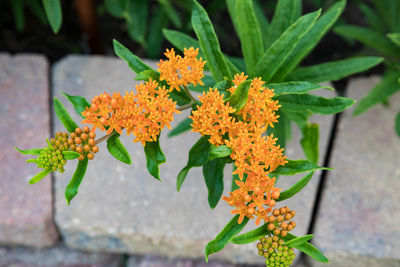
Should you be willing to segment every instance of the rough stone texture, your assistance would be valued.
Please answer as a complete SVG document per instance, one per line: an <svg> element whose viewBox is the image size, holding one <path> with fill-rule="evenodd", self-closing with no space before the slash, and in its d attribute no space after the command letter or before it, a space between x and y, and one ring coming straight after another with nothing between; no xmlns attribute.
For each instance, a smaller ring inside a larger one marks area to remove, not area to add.
<svg viewBox="0 0 400 267"><path fill-rule="evenodd" d="M51 177L47 177L40 183L33 185L28 184L29 179L40 171L34 164L30 165L24 162L31 156L22 155L14 150L14 146L25 149L45 146L45 137L49 137L50 131L48 78L48 62L44 57L35 55L23 55L11 56L7 54L0 54L0 134L0 218L0 243L7 244L20 244L34 246L45 246L53 244L58 237L52 218L52 200Z"/></svg>
<svg viewBox="0 0 400 267"><path fill-rule="evenodd" d="M212 261L206 263L200 260L184 259L173 259L163 258L149 255L142 257L135 256L131 256L128 261L127 267L234 267L234 265L227 263L223 263Z"/></svg>
<svg viewBox="0 0 400 267"><path fill-rule="evenodd" d="M398 111L400 102L400 94L390 98L390 108L379 105L374 107L361 116L356 117L352 116L353 109L346 111L341 118L335 140L331 163L334 171L330 172L322 198L315 231L315 242L331 260L331 264L322 266L400 266L400 205L400 195L397 191L400 187L400 140L394 132L394 118ZM354 79L348 84L348 96L357 100L361 99L378 81L378 77ZM315 266L320 266L315 261Z"/></svg>
<svg viewBox="0 0 400 267"><path fill-rule="evenodd" d="M90 253L73 250L71 250L59 245L57 246L46 249L31 249L20 247L0 247L0 267L79 267L123 267L123 261L122 256L118 255L108 254Z"/></svg>
<svg viewBox="0 0 400 267"><path fill-rule="evenodd" d="M133 162L132 166L123 165L107 153L104 143L100 145L100 151L89 165L85 179L81 185L79 192L69 208L64 201L64 190L74 170L74 166L67 166L66 173L57 176L55 185L56 193L56 221L68 246L93 250L102 250L140 254L155 254L169 257L202 258L204 254L204 247L224 226L232 217L229 206L223 201L212 211L208 206L206 189L200 168L191 169L180 193L176 193L176 176L186 162L189 149L199 137L197 133L187 132L175 138L167 139L165 135L169 131L164 131L161 138L161 145L168 161L160 168L162 183L149 176L145 166L145 159L142 146L132 142L133 137L121 137L122 141L130 153ZM89 99L105 91L109 92L131 90L135 88L134 76L124 61L114 58L69 56L58 63L54 68L53 79L54 96L60 97L61 91L76 95L82 95ZM290 205L297 210L298 225L297 234L304 234L308 226L318 178L317 175L304 191ZM246 246L238 246L228 245L223 251L211 256L212 260L218 260L243 263L263 263L262 257L258 257L253 243ZM321 149L325 151L331 123L331 119L323 120L317 118L321 123ZM298 145L288 149L289 158L301 158ZM226 168L225 196L228 192L230 187L231 168ZM294 177L280 180L284 187L288 187L296 181ZM175 118L174 125L179 122L186 114L180 114ZM244 231L254 228L254 222L250 222ZM56 119L56 129L63 127ZM294 141L299 139L298 133L294 133ZM72 112L71 104L66 107ZM81 120L76 115L74 119Z"/></svg>

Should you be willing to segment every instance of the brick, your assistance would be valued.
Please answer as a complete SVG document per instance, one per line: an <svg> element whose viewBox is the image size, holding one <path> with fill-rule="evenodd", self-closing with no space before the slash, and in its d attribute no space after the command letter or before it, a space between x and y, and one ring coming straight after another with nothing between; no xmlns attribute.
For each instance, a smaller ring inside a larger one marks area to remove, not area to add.
<svg viewBox="0 0 400 267"><path fill-rule="evenodd" d="M7 267L11 266L16 267L95 267L123 267L123 260L121 255L95 253L91 253L68 249L62 245L58 245L50 248L40 249L31 249L23 247L0 247L0 267Z"/></svg>
<svg viewBox="0 0 400 267"><path fill-rule="evenodd" d="M0 243L7 244L18 244L41 247L53 244L59 238L53 221L52 206L52 190L51 177L49 176L40 183L33 185L28 184L29 179L42 170L31 164L24 163L30 157L23 155L14 150L14 146L24 149L42 147L46 144L45 139L50 133L48 73L48 62L44 57L36 55L23 55L11 56L7 54L0 54L0 122L0 175L1 179L0 188Z"/></svg>
<svg viewBox="0 0 400 267"><path fill-rule="evenodd" d="M162 165L160 170L162 183L149 176L145 166L145 158L141 144L132 143L132 137L123 136L121 140L131 154L133 165L129 166L119 162L107 153L105 145L100 144L100 151L89 165L85 179L81 185L79 193L68 208L65 202L64 195L65 187L74 170L74 166L67 166L65 174L57 175L55 184L56 200L56 221L67 246L96 251L102 250L138 254L152 254L170 257L193 258L203 258L204 248L208 241L212 240L216 235L232 217L229 206L222 200L213 211L208 206L206 189L201 172L201 168L192 169L178 194L176 190L176 176L186 163L189 149L199 137L197 133L187 132L175 138L167 139L165 130L161 137L161 145L168 162ZM60 97L62 91L75 95L82 95L89 99L105 91L109 92L131 90L135 89L134 75L124 61L114 58L69 56L55 65L52 79L55 96ZM297 200L290 202L297 211L298 221L297 234L304 234L308 226L319 176L317 175ZM263 258L256 255L255 244L237 246L229 245L221 252L211 256L211 260L219 260L237 263L264 263ZM315 118L322 123L321 146L323 152L326 147L332 118L321 121L321 118ZM230 187L231 168L226 168L225 190L224 195L228 194ZM291 158L301 158L299 147L294 146L287 151ZM279 181L287 188L297 180L293 176ZM179 114L171 125L176 125L186 114ZM254 222L250 222L245 231L255 228ZM55 130L63 127L56 119ZM296 131L293 140L300 139ZM72 112L71 104L66 107ZM75 113L74 119L80 120ZM147 63L155 67L154 62Z"/></svg>
<svg viewBox="0 0 400 267"><path fill-rule="evenodd" d="M390 107L378 105L369 110L364 114L356 117L352 116L353 108L345 112L340 119L331 161L331 165L334 169L327 178L316 223L315 236L316 244L326 253L332 264L322 266L400 266L400 230L398 226L400 221L400 212L398 188L400 188L400 140L394 131L394 119L398 111L400 100L400 94L390 98ZM348 86L348 96L354 99L359 100L368 93L373 86L379 81L379 77L374 76L367 78L359 78L351 80ZM320 266L315 261L315 266Z"/></svg>

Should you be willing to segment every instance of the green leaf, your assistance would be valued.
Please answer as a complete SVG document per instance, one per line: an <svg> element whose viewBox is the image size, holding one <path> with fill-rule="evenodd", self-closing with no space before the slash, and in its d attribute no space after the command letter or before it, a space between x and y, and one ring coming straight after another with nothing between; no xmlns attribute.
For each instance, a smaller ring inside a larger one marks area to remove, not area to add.
<svg viewBox="0 0 400 267"><path fill-rule="evenodd" d="M265 44L268 42L267 35L268 37L269 24L268 20L266 16L263 12L263 10L261 6L258 1L251 1L253 2L255 15L257 19L261 32L261 33L263 40L263 44ZM265 45L264 48L266 48Z"/></svg>
<svg viewBox="0 0 400 267"><path fill-rule="evenodd" d="M78 161L78 164L73 176L70 181L65 190L65 197L68 205L70 205L71 200L73 199L78 192L79 187L84 177L87 167L88 163L88 159L86 156L82 161Z"/></svg>
<svg viewBox="0 0 400 267"><path fill-rule="evenodd" d="M61 93L72 103L77 114L83 118L85 118L82 114L82 112L86 110L86 107L90 107L91 105L84 97L80 96L73 96L63 92Z"/></svg>
<svg viewBox="0 0 400 267"><path fill-rule="evenodd" d="M276 98L282 106L282 110L287 110L295 112L308 110L314 113L317 113L325 115L334 114L342 111L346 109L352 105L355 101L349 98L342 97L326 98L308 94L303 94L299 95L283 95Z"/></svg>
<svg viewBox="0 0 400 267"><path fill-rule="evenodd" d="M208 191L208 202L211 209L214 209L217 205L223 193L224 185L223 176L224 178L224 173L223 173L225 165L225 159L221 158L217 158L209 161L203 165L203 174Z"/></svg>
<svg viewBox="0 0 400 267"><path fill-rule="evenodd" d="M148 13L149 5L149 0L136 0L134 1L126 1L126 8L124 11L124 17L127 23L127 30L130 37L134 40L140 43L144 46L146 46L144 39L146 31Z"/></svg>
<svg viewBox="0 0 400 267"><path fill-rule="evenodd" d="M9 1L9 5L10 4L12 9L15 22L17 31L20 32L22 32L24 28L25 23L24 10L24 2L21 0L12 0L14 1Z"/></svg>
<svg viewBox="0 0 400 267"><path fill-rule="evenodd" d="M237 235L244 227L248 222L250 220L246 217L245 216L241 224L238 223L239 215L236 215L231 219L221 232L217 235L215 239L211 241L206 245L205 252L205 258L207 263L208 261L208 256L217 252L221 251L231 239L233 237Z"/></svg>
<svg viewBox="0 0 400 267"><path fill-rule="evenodd" d="M354 115L358 115L364 112L371 107L383 101L393 94L400 90L400 84L398 83L398 79L400 75L397 71L387 71L383 76L380 82L376 84L373 88L368 94L368 95L361 99L358 104L354 111Z"/></svg>
<svg viewBox="0 0 400 267"><path fill-rule="evenodd" d="M308 174L295 183L293 186L286 190L282 192L281 191L280 197L275 201L279 202L284 200L290 198L299 192L305 187L312 177L314 173L314 171L313 171Z"/></svg>
<svg viewBox="0 0 400 267"><path fill-rule="evenodd" d="M194 47L195 49L200 47L198 40L197 40L190 36L184 33L178 31L166 29L163 29L163 33L166 39L177 48L182 51L184 51L184 48ZM204 59L204 55L203 55L201 50L199 48L199 52L198 56L200 59L200 57Z"/></svg>
<svg viewBox="0 0 400 267"><path fill-rule="evenodd" d="M24 150L22 150L16 147L14 147L15 149L16 150L22 154L27 155L40 155L40 152L44 149L39 148Z"/></svg>
<svg viewBox="0 0 400 267"><path fill-rule="evenodd" d="M129 165L131 164L131 160L130 156L128 152L121 142L119 138L120 135L116 133L115 132L112 136L107 139L107 148L111 155L115 157L118 160Z"/></svg>
<svg viewBox="0 0 400 267"><path fill-rule="evenodd" d="M308 119L312 114L310 111L306 111L298 110L298 112L294 111L284 110L281 111L292 121L295 122L299 129L302 131L306 128Z"/></svg>
<svg viewBox="0 0 400 267"><path fill-rule="evenodd" d="M383 58L379 57L360 57L356 58L352 58L324 63L316 65L306 67L302 67L297 69L287 77L287 80L296 81L308 81L316 83L320 82L331 81L336 81L346 77L350 75L364 71L369 69L383 62Z"/></svg>
<svg viewBox="0 0 400 267"><path fill-rule="evenodd" d="M307 125L303 131L303 136L300 142L307 159L313 163L316 164L318 163L319 155L319 125L315 123L310 123L312 124L307 124Z"/></svg>
<svg viewBox="0 0 400 267"><path fill-rule="evenodd" d="M117 40L113 39L113 41L114 51L116 55L127 62L129 66L134 72L138 74L143 71L146 70L153 70L149 66L144 63L141 59L132 53L127 48L117 41Z"/></svg>
<svg viewBox="0 0 400 267"><path fill-rule="evenodd" d="M235 32L238 33L239 33L239 24L236 13L236 0L225 0L226 4L231 20L234 27Z"/></svg>
<svg viewBox="0 0 400 267"><path fill-rule="evenodd" d="M268 224L265 224L253 230L241 235L236 236L230 240L231 243L236 244L246 244L251 243L258 240L263 237L270 233L270 231L268 231Z"/></svg>
<svg viewBox="0 0 400 267"><path fill-rule="evenodd" d="M400 112L396 115L395 122L395 130L398 136L400 137Z"/></svg>
<svg viewBox="0 0 400 267"><path fill-rule="evenodd" d="M37 163L37 159L29 159L24 162L28 163Z"/></svg>
<svg viewBox="0 0 400 267"><path fill-rule="evenodd" d="M320 14L320 10L315 12L305 15L301 17L293 24L271 45L258 62L255 68L255 77L261 76L265 82L269 82L271 77L272 77L296 46L301 39L310 29L314 24L316 20Z"/></svg>
<svg viewBox="0 0 400 267"><path fill-rule="evenodd" d="M250 79L246 81L242 82L235 90L234 92L228 100L230 105L231 106L237 110L234 112L239 112L245 105L248 99L248 93L251 83Z"/></svg>
<svg viewBox="0 0 400 267"><path fill-rule="evenodd" d="M135 80L141 81L139 80L145 81L149 81L151 78L154 81L159 81L160 75L161 74L157 71L153 70L145 70L141 72L135 77Z"/></svg>
<svg viewBox="0 0 400 267"><path fill-rule="evenodd" d="M289 247L294 247L299 246L305 243L310 240L314 236L313 234L309 234L301 237L297 237L289 241L285 242L285 245Z"/></svg>
<svg viewBox="0 0 400 267"><path fill-rule="evenodd" d="M279 69L271 79L271 81L278 82L284 81L286 76L293 71L304 58L312 51L322 38L334 24L339 17L345 7L346 1L339 1L326 11L315 23L306 35L302 37L294 49L281 65Z"/></svg>
<svg viewBox="0 0 400 267"><path fill-rule="evenodd" d="M191 125L193 121L190 118L186 118L183 120L175 127L168 133L168 137L170 137L178 135L188 130L192 129Z"/></svg>
<svg viewBox="0 0 400 267"><path fill-rule="evenodd" d="M326 86L321 86L321 85L309 82L286 82L282 83L274 83L268 84L269 89L274 89L274 92L276 96L291 94L302 94L306 93L323 88L323 89L334 90L332 87Z"/></svg>
<svg viewBox="0 0 400 267"><path fill-rule="evenodd" d="M274 173L272 174L287 175L293 175L304 172L319 170L332 170L332 168L325 167L321 167L317 165L310 161L301 159L299 160L292 160L288 159L286 164L282 166L280 166L272 172Z"/></svg>
<svg viewBox="0 0 400 267"><path fill-rule="evenodd" d="M321 252L314 246L308 242L306 242L302 244L294 247L316 260L323 263L327 263L329 262L328 258L325 257L322 252ZM284 238L285 242L297 238L297 237L289 233L288 233L287 237Z"/></svg>
<svg viewBox="0 0 400 267"><path fill-rule="evenodd" d="M144 147L144 149L146 157L146 162L147 168L150 174L155 178L161 181L160 177L159 176L159 165L166 162L166 160L165 156L162 151L160 145L159 140L158 138L156 142L146 142L146 144Z"/></svg>
<svg viewBox="0 0 400 267"><path fill-rule="evenodd" d="M126 0L105 0L104 2L106 10L113 16L119 18L124 18L124 11L126 7Z"/></svg>
<svg viewBox="0 0 400 267"><path fill-rule="evenodd" d="M211 144L209 142L207 138L203 137L201 137L192 147L189 152L188 162L187 162L186 166L182 169L178 175L177 180L177 191L179 191L183 183L186 178L187 174L192 167L198 167L203 165L208 161L208 157Z"/></svg>
<svg viewBox="0 0 400 267"><path fill-rule="evenodd" d="M210 150L209 153L209 160L213 160L217 158L221 158L229 156L232 152L232 150L228 147L225 145L216 146L212 145Z"/></svg>
<svg viewBox="0 0 400 267"><path fill-rule="evenodd" d="M236 0L236 13L238 25L239 34L241 45L242 51L246 64L247 72L251 74L254 73L254 68L260 58L263 54L264 50L261 32L253 7L253 1L243 0Z"/></svg>
<svg viewBox="0 0 400 267"><path fill-rule="evenodd" d="M178 90L173 90L173 91L169 93L170 98L174 101L180 106L188 104L192 101L191 99L188 95L184 90L176 91Z"/></svg>
<svg viewBox="0 0 400 267"><path fill-rule="evenodd" d="M70 116L62 103L56 98L54 98L54 110L57 116L60 120L69 133L74 132L77 127L78 129L78 125L74 122Z"/></svg>
<svg viewBox="0 0 400 267"><path fill-rule="evenodd" d="M273 127L268 127L267 132L268 135L274 134L272 135L279 140L277 140L277 146L278 144L281 148L285 148L286 146L287 140L288 142L291 136L291 128L290 121L286 115L281 111L283 110L278 110L275 114L279 116L279 123L275 124L275 126Z"/></svg>
<svg viewBox="0 0 400 267"><path fill-rule="evenodd" d="M32 178L31 179L29 182L29 184L34 184L40 181L46 176L51 173L52 170L50 169L46 169L37 174Z"/></svg>
<svg viewBox="0 0 400 267"><path fill-rule="evenodd" d="M48 19L51 27L54 33L58 33L60 29L62 21L62 12L61 7L60 0L42 0L43 5Z"/></svg>
<svg viewBox="0 0 400 267"><path fill-rule="evenodd" d="M228 67L226 60L221 51L218 39L216 35L212 24L205 10L198 2L194 0L194 3L192 13L192 26L195 32L200 43L200 46L203 53L207 62L211 72L214 78L217 82L221 80L226 76L231 78L231 74Z"/></svg>
<svg viewBox="0 0 400 267"><path fill-rule="evenodd" d="M398 46L400 46L400 33L389 33L391 34L387 34L387 35L392 42Z"/></svg>
<svg viewBox="0 0 400 267"><path fill-rule="evenodd" d="M334 28L334 32L340 35L345 37L354 39L361 42L365 45L369 47L377 50L380 52L389 56L393 56L398 58L400 54L400 48L394 44L383 35L370 29L365 28L357 26L347 25L341 25L343 26L338 26Z"/></svg>
<svg viewBox="0 0 400 267"><path fill-rule="evenodd" d="M64 157L64 159L68 160L72 160L77 158L81 155L79 153L72 151L62 151L62 153Z"/></svg>
<svg viewBox="0 0 400 267"><path fill-rule="evenodd" d="M272 20L269 26L267 38L265 40L265 47L270 47L270 46L297 18L295 18L298 14L298 10L299 0L279 0L276 6Z"/></svg>
<svg viewBox="0 0 400 267"><path fill-rule="evenodd" d="M163 9L156 9L155 13L152 15L152 19L151 20L147 38L147 55L149 58L156 59L159 57L160 52L162 49L161 47L164 40L164 38L162 32L163 28L167 26L168 22L168 18Z"/></svg>
<svg viewBox="0 0 400 267"><path fill-rule="evenodd" d="M168 0L158 0L158 1L161 5L163 9L169 18L175 26L175 27L180 28L182 27L182 24L178 14L174 8Z"/></svg>
<svg viewBox="0 0 400 267"><path fill-rule="evenodd" d="M364 14L364 18L372 29L380 33L384 33L385 31L385 27L384 23L373 9L367 5L361 2L358 5L360 9Z"/></svg>

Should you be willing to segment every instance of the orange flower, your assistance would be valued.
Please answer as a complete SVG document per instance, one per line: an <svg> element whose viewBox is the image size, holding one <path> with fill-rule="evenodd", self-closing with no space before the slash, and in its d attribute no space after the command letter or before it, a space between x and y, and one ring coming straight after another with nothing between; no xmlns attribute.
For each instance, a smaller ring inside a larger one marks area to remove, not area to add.
<svg viewBox="0 0 400 267"><path fill-rule="evenodd" d="M165 61L161 60L157 65L159 67L158 71L160 72L160 80L165 80L170 86L169 91L176 90L180 91L180 86L185 86L192 83L195 87L198 84L204 85L200 79L204 77L203 70L205 62L206 61L202 61L202 58L198 59L196 58L198 54L198 49L192 47L188 49L184 48L184 58L179 55L175 55L174 49L169 50L167 49L165 56L169 59Z"/></svg>
<svg viewBox="0 0 400 267"><path fill-rule="evenodd" d="M207 93L203 92L203 95L199 97L200 102L202 103L201 106L197 106L197 110L193 111L190 117L194 122L190 125L193 127L193 131L199 132L202 135L209 135L210 137L209 142L215 145L219 145L223 144L222 136L230 129L233 119L229 114L232 113L236 110L223 100L223 95L216 89L210 88Z"/></svg>
<svg viewBox="0 0 400 267"><path fill-rule="evenodd" d="M122 133L122 129L126 129L128 135L132 133L135 137L134 142L140 141L144 146L146 142L156 141L162 129L166 126L170 129L170 123L173 119L173 113L180 113L175 107L176 103L169 98L168 91L164 87L159 87L157 82L151 80L136 86L136 95L132 92L128 93L123 97L118 93L114 93L112 97L106 93L93 98L91 106L81 113L86 117L82 122L85 123L93 124L92 132L97 127L104 131L108 126L107 134L109 134L114 130L120 134Z"/></svg>

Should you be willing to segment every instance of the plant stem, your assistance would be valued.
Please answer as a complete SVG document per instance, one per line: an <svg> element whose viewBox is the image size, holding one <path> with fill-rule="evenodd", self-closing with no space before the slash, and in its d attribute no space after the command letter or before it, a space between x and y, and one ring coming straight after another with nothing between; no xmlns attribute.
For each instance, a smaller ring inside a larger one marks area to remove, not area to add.
<svg viewBox="0 0 400 267"><path fill-rule="evenodd" d="M191 107L195 102L192 101L191 103L175 108L180 111L185 110L189 108L191 108Z"/></svg>
<svg viewBox="0 0 400 267"><path fill-rule="evenodd" d="M95 144L98 144L106 140L115 134L114 130L112 133L105 135L100 138L96 140L95 139Z"/></svg>
<svg viewBox="0 0 400 267"><path fill-rule="evenodd" d="M197 101L193 96L188 89L186 85L183 86L183 87L185 91L189 96L192 100L192 101L196 102Z"/></svg>

